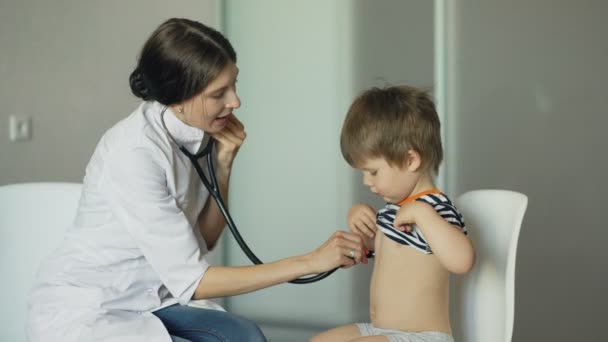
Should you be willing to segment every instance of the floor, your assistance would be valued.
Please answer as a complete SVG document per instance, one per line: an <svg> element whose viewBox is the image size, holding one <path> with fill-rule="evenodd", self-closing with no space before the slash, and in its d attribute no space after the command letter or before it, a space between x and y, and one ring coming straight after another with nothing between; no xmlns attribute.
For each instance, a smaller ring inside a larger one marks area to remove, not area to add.
<svg viewBox="0 0 608 342"><path fill-rule="evenodd" d="M326 329L318 328L294 326L288 326L276 324L260 324L262 330L266 336L269 342L307 342L311 337Z"/></svg>

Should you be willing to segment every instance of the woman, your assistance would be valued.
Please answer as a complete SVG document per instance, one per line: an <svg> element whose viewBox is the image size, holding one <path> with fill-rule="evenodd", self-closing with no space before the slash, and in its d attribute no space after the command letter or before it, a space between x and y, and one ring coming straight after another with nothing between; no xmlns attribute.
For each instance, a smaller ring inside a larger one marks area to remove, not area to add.
<svg viewBox="0 0 608 342"><path fill-rule="evenodd" d="M217 243L225 224L221 212L202 184L187 157L179 149L181 145L194 154L204 147L203 140L213 137L216 141L214 154L217 178L222 196L226 199L233 160L245 138L244 127L232 112L241 106L236 91L236 55L230 43L218 32L200 23L184 19L171 19L160 25L144 45L136 68L130 76L131 91L144 101L133 113L106 132L99 143L87 167L77 216L62 245L42 266L29 299L27 331L30 341L266 341L260 330L253 322L224 311L186 306L191 299L203 299L242 294L285 282L304 275L322 272L341 266L351 266L362 259L363 248L361 239L350 232L337 232L319 248L307 254L288 258L264 265L240 267L210 267L204 256Z"/></svg>

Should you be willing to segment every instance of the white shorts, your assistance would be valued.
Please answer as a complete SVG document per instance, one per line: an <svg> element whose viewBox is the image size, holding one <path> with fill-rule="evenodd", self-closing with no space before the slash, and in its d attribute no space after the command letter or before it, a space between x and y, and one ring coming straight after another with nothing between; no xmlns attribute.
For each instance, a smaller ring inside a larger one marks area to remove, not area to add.
<svg viewBox="0 0 608 342"><path fill-rule="evenodd" d="M358 323L356 324L359 329L362 336L378 336L376 335L386 336L390 342L455 342L451 335L441 332L430 331L420 332L407 332L395 330L375 328L372 323Z"/></svg>

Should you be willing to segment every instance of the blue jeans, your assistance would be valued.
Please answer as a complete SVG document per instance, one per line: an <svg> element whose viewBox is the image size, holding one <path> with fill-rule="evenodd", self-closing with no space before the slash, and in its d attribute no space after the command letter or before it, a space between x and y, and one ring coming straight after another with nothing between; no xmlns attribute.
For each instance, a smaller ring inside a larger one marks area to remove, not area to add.
<svg viewBox="0 0 608 342"><path fill-rule="evenodd" d="M206 342L266 342L266 339L261 330L254 322L233 314L221 311L183 306L176 304L157 311L153 313L160 319L167 329L170 335L177 341Z"/></svg>

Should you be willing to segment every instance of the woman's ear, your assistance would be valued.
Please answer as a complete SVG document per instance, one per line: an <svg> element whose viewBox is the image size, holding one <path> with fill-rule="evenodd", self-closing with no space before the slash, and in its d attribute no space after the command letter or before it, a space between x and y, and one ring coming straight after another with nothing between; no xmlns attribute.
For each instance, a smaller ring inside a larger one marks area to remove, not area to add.
<svg viewBox="0 0 608 342"><path fill-rule="evenodd" d="M415 172L417 171L421 168L422 162L420 154L416 151L412 149L411 149L407 151L406 161L406 165L407 169L411 172Z"/></svg>

